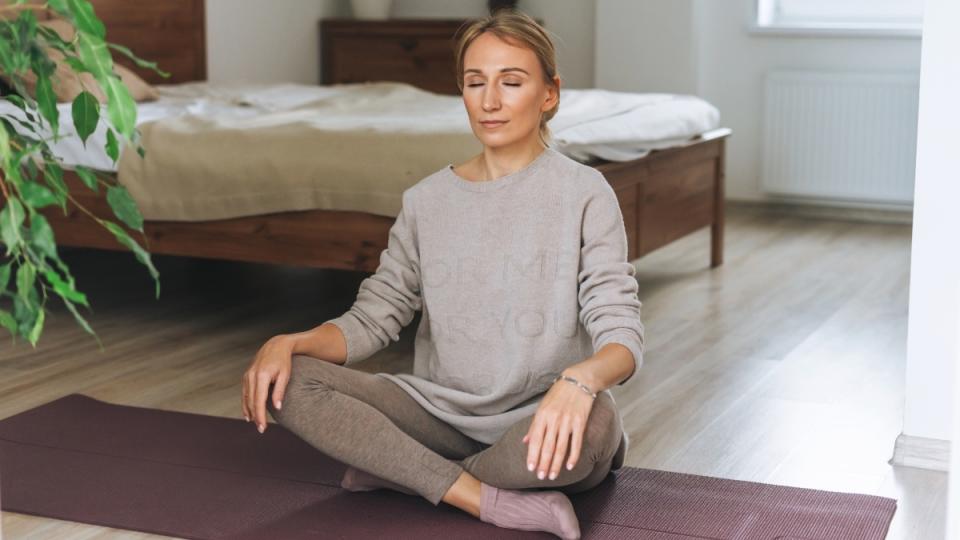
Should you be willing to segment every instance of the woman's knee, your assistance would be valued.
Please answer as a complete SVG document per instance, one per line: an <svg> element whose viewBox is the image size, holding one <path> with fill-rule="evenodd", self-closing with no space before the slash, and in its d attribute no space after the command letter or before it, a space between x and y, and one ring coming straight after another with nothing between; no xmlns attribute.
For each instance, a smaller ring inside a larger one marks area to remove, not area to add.
<svg viewBox="0 0 960 540"><path fill-rule="evenodd" d="M276 390L275 383L271 385L266 405L269 413L277 422L284 423L284 418L293 415L298 415L298 411L308 404L312 407L317 406L317 397L332 390L331 377L336 376L333 372L335 368L342 367L323 360L304 355L296 354L291 357L291 372L283 393L281 406L279 410L275 408L273 395Z"/></svg>
<svg viewBox="0 0 960 540"><path fill-rule="evenodd" d="M584 449L582 455L591 457L595 462L604 462L614 455L618 447L622 432L622 426L620 416L615 403L610 395L602 392L597 397L590 414L583 438Z"/></svg>

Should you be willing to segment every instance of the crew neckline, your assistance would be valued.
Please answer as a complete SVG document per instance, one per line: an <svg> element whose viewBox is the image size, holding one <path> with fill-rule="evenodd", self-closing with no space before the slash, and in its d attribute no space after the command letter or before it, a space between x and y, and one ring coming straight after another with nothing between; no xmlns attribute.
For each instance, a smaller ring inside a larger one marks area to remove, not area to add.
<svg viewBox="0 0 960 540"><path fill-rule="evenodd" d="M507 185L518 182L534 174L551 155L557 151L547 146L536 158L522 168L516 171L491 180L481 181L476 181L468 180L462 177L453 170L455 165L448 163L444 170L446 171L448 177L452 179L457 186L468 191L483 192L499 189Z"/></svg>

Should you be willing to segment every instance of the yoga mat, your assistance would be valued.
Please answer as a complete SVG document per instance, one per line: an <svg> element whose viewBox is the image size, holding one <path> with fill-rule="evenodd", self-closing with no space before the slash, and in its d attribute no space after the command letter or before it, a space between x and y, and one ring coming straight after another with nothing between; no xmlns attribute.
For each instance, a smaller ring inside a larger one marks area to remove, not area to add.
<svg viewBox="0 0 960 540"><path fill-rule="evenodd" d="M263 435L244 420L112 404L79 394L71 394L0 421L0 509L10 511L191 539L411 538L430 539L556 538L548 533L503 529L487 523L443 502L436 507L421 497L385 490L351 493L338 487L346 466L320 452L278 424L271 424ZM581 522L582 538L665 540L698 539L861 540L884 539L896 507L896 500L877 496L798 488L637 468L625 467L613 472L595 489L570 496Z"/></svg>

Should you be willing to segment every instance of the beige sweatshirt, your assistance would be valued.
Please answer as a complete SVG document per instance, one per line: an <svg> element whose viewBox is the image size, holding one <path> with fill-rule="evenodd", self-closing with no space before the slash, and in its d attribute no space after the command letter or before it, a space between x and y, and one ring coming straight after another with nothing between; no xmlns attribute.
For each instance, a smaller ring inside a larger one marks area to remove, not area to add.
<svg viewBox="0 0 960 540"><path fill-rule="evenodd" d="M417 310L423 311L415 337L413 374L377 373L399 385L431 413L476 440L492 445L512 424L534 413L552 381L564 368L582 361L608 343L621 343L633 353L636 371L642 364L644 337L635 267L628 260L624 222L615 193L601 172L548 147L532 162L516 172L489 181L475 182L458 176L450 163L403 192L402 209L391 229L376 272L361 282L355 303L346 313L328 321L341 329L347 341L347 366L362 360L399 339L400 330L411 322Z"/></svg>

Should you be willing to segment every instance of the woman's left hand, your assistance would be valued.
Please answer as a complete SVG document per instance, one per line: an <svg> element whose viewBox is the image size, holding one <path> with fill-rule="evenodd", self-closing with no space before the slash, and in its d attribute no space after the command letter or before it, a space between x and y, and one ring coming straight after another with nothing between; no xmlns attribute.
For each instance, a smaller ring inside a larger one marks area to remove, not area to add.
<svg viewBox="0 0 960 540"><path fill-rule="evenodd" d="M564 463L569 444L569 457L567 461L567 469L573 469L579 459L583 436L594 399L577 386L561 379L554 383L541 402L523 442L528 444L527 464L529 470L536 471L539 479L544 479L548 473L551 480L557 477Z"/></svg>

